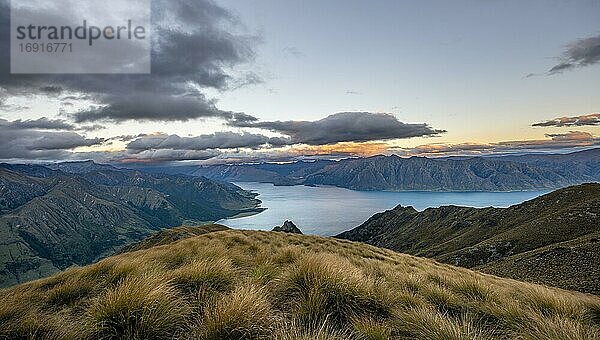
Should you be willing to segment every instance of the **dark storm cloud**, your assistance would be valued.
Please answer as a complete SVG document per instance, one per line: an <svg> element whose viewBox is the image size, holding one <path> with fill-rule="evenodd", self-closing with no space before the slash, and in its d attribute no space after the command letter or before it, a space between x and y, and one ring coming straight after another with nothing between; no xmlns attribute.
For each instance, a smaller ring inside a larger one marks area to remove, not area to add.
<svg viewBox="0 0 600 340"><path fill-rule="evenodd" d="M343 142L362 142L380 140L385 140L438 135L446 131L433 129L426 124L409 124L401 122L393 115L384 113L356 112L344 112L334 114L317 121L283 121L261 122L236 122L230 124L235 126L261 128L276 132L289 136L294 144L322 145Z"/></svg>
<svg viewBox="0 0 600 340"><path fill-rule="evenodd" d="M104 126L98 124L78 126L62 119L50 119L46 117L42 117L37 119L31 119L25 120L19 119L12 121L8 121L0 119L0 124L14 130L48 130L71 131L84 131L88 132L101 130L105 128Z"/></svg>
<svg viewBox="0 0 600 340"><path fill-rule="evenodd" d="M209 0L180 0L176 1L156 0L152 2L153 41L152 60L152 75L123 75L119 74L95 75L9 75L9 12L7 0L0 0L0 87L5 90L0 92L0 98L32 94L55 95L64 94L66 98L87 98L98 105L77 113L74 118L79 122L102 120L120 121L127 120L185 121L191 119L209 117L232 119L235 114L217 109L214 102L208 99L201 93L202 89L213 88L220 90L260 82L260 77L249 73L239 76L231 71L235 66L252 61L255 54L254 49L259 40L256 36L245 34L242 26L231 13Z"/></svg>
<svg viewBox="0 0 600 340"><path fill-rule="evenodd" d="M200 150L219 149L250 148L255 148L267 145L273 145L278 146L285 145L290 142L284 138L271 138L260 134L225 132L216 132L216 133L191 137L181 137L177 135L148 135L140 137L130 142L127 146L128 151L134 153L150 150L158 150L162 149L169 150L192 150L196 151Z"/></svg>
<svg viewBox="0 0 600 340"><path fill-rule="evenodd" d="M220 155L220 152L216 150L181 150L160 149L156 150L146 150L135 154L119 153L115 155L111 155L111 161L126 162L171 162L180 161L203 160L211 159Z"/></svg>
<svg viewBox="0 0 600 340"><path fill-rule="evenodd" d="M79 126L78 129L79 130L87 132L99 131L100 130L106 129L106 127L102 125L98 124L92 124L94 125L89 125Z"/></svg>
<svg viewBox="0 0 600 340"><path fill-rule="evenodd" d="M221 116L227 118L231 117L232 113L218 110L211 102L206 100L203 95L178 97L170 95L163 95L151 93L134 93L129 96L112 96L106 98L110 104L96 107L91 107L80 111L73 114L73 118L77 123L110 120L114 121L135 120L149 120L182 121L202 117L210 117ZM168 115L164 114L168 111Z"/></svg>
<svg viewBox="0 0 600 340"><path fill-rule="evenodd" d="M569 117L561 117L546 121L533 124L531 126L542 127L558 127L581 126L596 126L600 125L600 113L591 113L591 114Z"/></svg>
<svg viewBox="0 0 600 340"><path fill-rule="evenodd" d="M0 119L0 152L0 159L63 159L67 158L72 154L70 150L78 147L98 145L105 140L98 138L88 139L81 135L71 131L41 131L26 127L35 125L44 126L40 122L30 124L22 122L17 122L17 125L11 125L15 123Z"/></svg>
<svg viewBox="0 0 600 340"><path fill-rule="evenodd" d="M600 35L592 37L578 40L570 44L561 59L561 62L551 68L548 73L554 74L577 67L582 67L592 65L600 62Z"/></svg>
<svg viewBox="0 0 600 340"><path fill-rule="evenodd" d="M53 130L77 130L76 126L61 119L51 119L44 117L38 119L32 120L23 120L19 119L11 122L4 122L5 126L15 129L30 129Z"/></svg>

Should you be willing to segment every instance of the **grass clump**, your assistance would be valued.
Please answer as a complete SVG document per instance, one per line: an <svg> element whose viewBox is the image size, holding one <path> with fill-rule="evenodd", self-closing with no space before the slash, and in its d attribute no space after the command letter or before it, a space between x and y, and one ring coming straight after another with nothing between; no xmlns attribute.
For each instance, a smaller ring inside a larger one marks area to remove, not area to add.
<svg viewBox="0 0 600 340"><path fill-rule="evenodd" d="M582 324L569 319L557 317L541 317L537 316L524 326L518 338L526 340L570 340L593 339L600 339L600 331L598 328L590 327L586 327Z"/></svg>
<svg viewBox="0 0 600 340"><path fill-rule="evenodd" d="M49 290L47 301L48 305L52 306L73 305L88 296L92 291L94 287L94 283L86 280L71 280L73 281L68 281L55 286Z"/></svg>
<svg viewBox="0 0 600 340"><path fill-rule="evenodd" d="M353 320L352 324L352 328L356 337L362 340L385 340L390 338L391 334L391 328L386 324L377 320L367 317L368 318L357 319Z"/></svg>
<svg viewBox="0 0 600 340"><path fill-rule="evenodd" d="M229 339L233 340L238 339L258 339L270 337L274 329L274 313L263 290L253 285L245 285L235 289L230 293L221 297L211 306L206 309L205 315L200 324L198 332L198 338L205 339Z"/></svg>
<svg viewBox="0 0 600 340"><path fill-rule="evenodd" d="M89 319L92 337L96 339L162 339L171 337L180 331L186 320L187 307L184 301L179 298L173 287L166 282L160 282L154 278L145 277L124 280L113 289L109 290L90 307L89 314Z"/></svg>
<svg viewBox="0 0 600 340"><path fill-rule="evenodd" d="M482 301L490 301L494 300L494 293L491 287L483 282L477 277L464 277L450 283L450 289L463 297L468 300L473 301L481 302Z"/></svg>
<svg viewBox="0 0 600 340"><path fill-rule="evenodd" d="M377 290L375 283L350 264L341 258L332 256L319 256L307 255L297 261L296 265L290 269L281 281L280 286L281 297L286 304L290 304L296 316L308 324L324 322L326 319L334 323L344 324L354 317L368 315L386 317L390 311L390 307L386 304L383 292Z"/></svg>
<svg viewBox="0 0 600 340"><path fill-rule="evenodd" d="M395 324L395 330L399 336L409 339L426 339L449 340L465 340L470 339L474 340L493 339L489 334L475 326L471 319L467 314L457 318L453 318L434 309L425 307L419 307L407 310L400 313Z"/></svg>
<svg viewBox="0 0 600 340"><path fill-rule="evenodd" d="M577 319L584 318L585 310L584 306L577 301L564 295L558 294L553 290L545 287L533 285L521 290L520 294L527 306L545 317L560 316L567 318Z"/></svg>
<svg viewBox="0 0 600 340"><path fill-rule="evenodd" d="M192 294L215 291L220 292L225 292L231 289L234 281L235 273L230 260L226 259L211 261L200 260L178 269L173 272L172 277L173 284L187 293Z"/></svg>

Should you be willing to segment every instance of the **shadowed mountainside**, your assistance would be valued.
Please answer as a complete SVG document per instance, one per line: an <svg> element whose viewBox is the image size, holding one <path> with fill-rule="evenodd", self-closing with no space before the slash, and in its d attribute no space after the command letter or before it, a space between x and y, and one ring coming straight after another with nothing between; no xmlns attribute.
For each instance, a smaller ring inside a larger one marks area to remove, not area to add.
<svg viewBox="0 0 600 340"><path fill-rule="evenodd" d="M76 174L69 174L34 165L5 165L0 166L0 248L0 287L41 277L76 264L86 264L113 253L127 244L141 240L146 236L161 229L180 225L187 222L212 221L245 212L260 211L255 195L230 184L220 183L200 177L157 175L111 169L94 169Z"/></svg>

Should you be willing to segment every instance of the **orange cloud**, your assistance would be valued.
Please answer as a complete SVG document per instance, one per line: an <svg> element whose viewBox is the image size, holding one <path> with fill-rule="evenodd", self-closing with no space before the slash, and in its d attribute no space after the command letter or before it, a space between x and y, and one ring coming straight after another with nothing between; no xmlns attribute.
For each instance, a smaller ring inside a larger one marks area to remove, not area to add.
<svg viewBox="0 0 600 340"><path fill-rule="evenodd" d="M319 155L328 155L343 154L351 156L371 156L379 154L389 153L389 144L382 142L343 142L330 145L322 145L316 146L304 145L291 147L290 152L299 155L308 155L312 156Z"/></svg>
<svg viewBox="0 0 600 340"><path fill-rule="evenodd" d="M585 126L595 126L600 125L600 113L592 113L584 115L571 117L561 117L546 121L533 124L531 126L544 127L551 127Z"/></svg>

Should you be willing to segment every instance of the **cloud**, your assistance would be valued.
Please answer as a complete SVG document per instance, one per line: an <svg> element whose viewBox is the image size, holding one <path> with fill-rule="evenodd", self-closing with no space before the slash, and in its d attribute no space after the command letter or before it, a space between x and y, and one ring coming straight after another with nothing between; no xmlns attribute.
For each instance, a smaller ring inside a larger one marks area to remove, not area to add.
<svg viewBox="0 0 600 340"><path fill-rule="evenodd" d="M30 129L37 130L46 130L69 131L83 131L88 132L101 130L105 128L104 126L98 124L78 126L62 119L50 119L46 117L42 117L37 119L31 119L25 120L19 119L12 121L0 120L0 123L7 127L18 130L26 130Z"/></svg>
<svg viewBox="0 0 600 340"><path fill-rule="evenodd" d="M546 121L533 124L531 126L538 127L560 127L583 126L595 126L600 125L600 113L590 113L590 114L578 116L570 117L561 117Z"/></svg>
<svg viewBox="0 0 600 340"><path fill-rule="evenodd" d="M390 148L389 151L400 155L411 156L419 155L424 156L472 155L490 154L499 153L508 153L520 151L531 151L544 149L551 150L556 150L585 147L591 147L600 145L600 138L594 137L591 133L579 131L571 131L566 133L550 134L545 135L548 139L535 140L505 141L494 143L471 143L449 144L435 143L422 145L410 148Z"/></svg>
<svg viewBox="0 0 600 340"><path fill-rule="evenodd" d="M268 137L260 134L225 132L216 132L216 133L191 137L181 137L177 135L150 135L142 136L128 143L127 150L131 153L138 153L150 150L183 150L196 151L216 149L255 148L268 145L275 146L280 146L289 144L289 140L284 138L272 137Z"/></svg>
<svg viewBox="0 0 600 340"><path fill-rule="evenodd" d="M41 117L41 118L33 120L23 120L19 119L11 122L6 121L3 123L7 125L4 125L15 129L30 129L53 130L77 130L76 126L61 119L50 119L45 117Z"/></svg>
<svg viewBox="0 0 600 340"><path fill-rule="evenodd" d="M587 132L579 131L569 131L568 133L548 134L545 136L550 138L554 141L588 141L592 142L594 141L594 137L591 133Z"/></svg>
<svg viewBox="0 0 600 340"><path fill-rule="evenodd" d="M237 18L228 11L209 0L152 0L153 44L151 74L101 74L49 75L11 75L9 61L9 8L7 0L0 0L0 88L4 89L0 97L23 96L35 94L50 96L62 95L66 98L86 98L97 104L75 113L73 118L79 122L138 120L169 121L185 121L198 118L213 117L229 120L235 116L233 112L219 110L212 99L205 98L204 90L210 88L221 90L261 82L260 77L254 73L236 74L236 66L252 62L255 56L255 49L261 38L247 33ZM65 22L69 22L70 9L64 9Z"/></svg>
<svg viewBox="0 0 600 340"><path fill-rule="evenodd" d="M297 144L319 145L332 144L340 142L361 142L409 138L414 137L438 135L446 131L433 129L426 124L409 124L401 122L392 114L382 113L356 112L343 112L334 114L317 121L301 121L233 122L229 124L240 127L251 127L264 129L283 134L291 138L292 143Z"/></svg>
<svg viewBox="0 0 600 340"><path fill-rule="evenodd" d="M72 116L77 123L113 120L111 121L142 120L185 121L193 118L223 116L229 118L233 114L220 111L211 102L206 100L203 95L199 94L195 96L181 97L166 95L150 93L134 93L129 96L112 96L106 98L110 104L85 109L75 113Z"/></svg>
<svg viewBox="0 0 600 340"><path fill-rule="evenodd" d="M146 162L170 162L196 160L205 160L213 158L219 155L221 153L216 150L180 150L160 149L158 150L147 150L133 155L126 153L118 153L112 156L110 160L114 162L117 161L123 163Z"/></svg>
<svg viewBox="0 0 600 340"><path fill-rule="evenodd" d="M99 145L105 140L101 138L95 138L89 139L77 133L70 131L42 131L34 129L33 126L44 126L44 121L22 121L10 122L4 119L0 119L0 154L0 159L8 160L13 159L28 159L32 160L43 159L64 159L68 158L73 154L72 150L79 147ZM50 123L47 127L51 127L53 123Z"/></svg>
<svg viewBox="0 0 600 340"><path fill-rule="evenodd" d="M578 40L568 45L568 47L561 58L561 62L552 67L548 72L550 74L555 74L578 67L589 66L600 62L600 35Z"/></svg>

